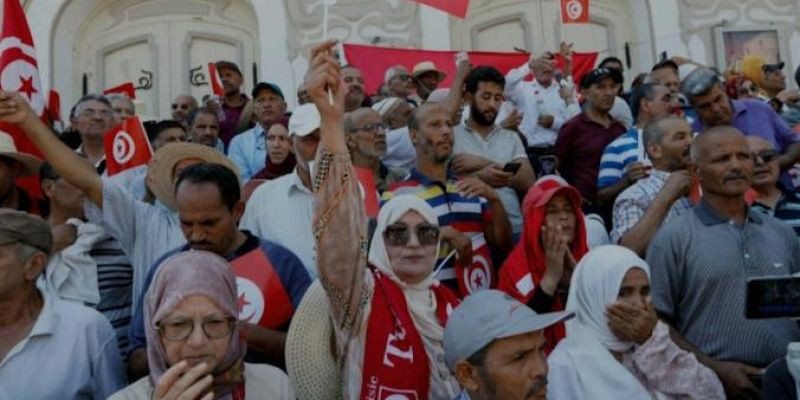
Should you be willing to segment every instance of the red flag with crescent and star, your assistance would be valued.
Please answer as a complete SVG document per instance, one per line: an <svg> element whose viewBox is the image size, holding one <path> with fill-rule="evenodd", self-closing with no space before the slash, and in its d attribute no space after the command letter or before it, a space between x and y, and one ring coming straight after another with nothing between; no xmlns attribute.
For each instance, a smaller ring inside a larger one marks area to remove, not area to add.
<svg viewBox="0 0 800 400"><path fill-rule="evenodd" d="M103 92L104 95L115 94L122 94L126 96L130 99L136 99L135 88L133 82L128 82L109 88L105 89Z"/></svg>
<svg viewBox="0 0 800 400"><path fill-rule="evenodd" d="M134 116L125 119L123 122L115 127L104 136L104 147L105 151L108 175L111 176L128 169L145 164L152 158L153 152L143 126L138 117Z"/></svg>
<svg viewBox="0 0 800 400"><path fill-rule="evenodd" d="M589 0L561 0L561 18L563 24L577 24L589 22Z"/></svg>
<svg viewBox="0 0 800 400"><path fill-rule="evenodd" d="M3 11L3 24L0 33L0 90L20 93L31 105L36 115L42 118L45 114L45 92L42 88L38 69L38 65L33 40L24 11L21 6L19 0L4 0ZM0 129L12 136L18 151L42 158L41 154L34 144L28 139L26 135L15 126L0 123ZM37 176L18 179L18 184L24 188L30 194L36 197L42 197Z"/></svg>
<svg viewBox="0 0 800 400"><path fill-rule="evenodd" d="M485 237L481 234L477 234L471 238L473 252L472 261L468 264L460 260L457 261L455 267L460 295L465 297L478 291L493 288L497 285L494 269L492 265L491 256Z"/></svg>
<svg viewBox="0 0 800 400"><path fill-rule="evenodd" d="M239 317L240 321L258 325L270 329L277 329L287 324L295 310L290 297L278 273L267 256L261 248L257 248L231 261L231 266L236 278L238 294Z"/></svg>

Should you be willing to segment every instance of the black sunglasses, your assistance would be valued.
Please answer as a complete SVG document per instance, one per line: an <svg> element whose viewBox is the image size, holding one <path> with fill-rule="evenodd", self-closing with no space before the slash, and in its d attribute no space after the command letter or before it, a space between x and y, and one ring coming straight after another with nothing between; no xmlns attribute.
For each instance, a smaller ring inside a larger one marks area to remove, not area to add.
<svg viewBox="0 0 800 400"><path fill-rule="evenodd" d="M390 246L403 246L408 245L411 237L411 229L407 226L403 224L395 224L387 227L383 234L386 244ZM440 231L439 227L428 224L421 224L416 226L415 233L418 241L420 245L425 246L435 245L439 242Z"/></svg>
<svg viewBox="0 0 800 400"><path fill-rule="evenodd" d="M774 160L779 154L774 150L766 150L756 153L751 153L751 156L755 162L760 159L762 163L768 163Z"/></svg>

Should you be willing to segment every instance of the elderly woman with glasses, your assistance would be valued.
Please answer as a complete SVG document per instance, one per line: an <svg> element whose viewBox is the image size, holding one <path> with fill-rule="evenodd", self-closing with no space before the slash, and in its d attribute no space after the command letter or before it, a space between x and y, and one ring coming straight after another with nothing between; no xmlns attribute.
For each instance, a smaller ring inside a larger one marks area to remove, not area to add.
<svg viewBox="0 0 800 400"><path fill-rule="evenodd" d="M434 278L434 267L439 246L440 232L435 212L426 202L412 195L400 195L387 202L379 211L375 233L368 248L367 223L363 200L349 154L343 127L344 90L340 82L340 69L331 52L335 42L329 41L312 50L310 72L306 82L311 97L321 114L321 139L314 182L315 201L313 227L316 240L317 266L322 285L328 297L335 333L336 352L343 380L342 396L347 399L392 398L447 399L458 396L460 386L444 362L443 335L447 317L458 301L453 293ZM336 101L329 102L329 92Z"/></svg>
<svg viewBox="0 0 800 400"><path fill-rule="evenodd" d="M238 298L235 278L229 264L217 255L202 251L182 252L165 260L159 269L154 282L147 293L144 307L150 375L141 379L111 397L112 400L166 399L227 399L240 400L249 398L294 399L294 394L284 373L277 368L261 364L247 364L243 362L246 349L238 327Z"/></svg>

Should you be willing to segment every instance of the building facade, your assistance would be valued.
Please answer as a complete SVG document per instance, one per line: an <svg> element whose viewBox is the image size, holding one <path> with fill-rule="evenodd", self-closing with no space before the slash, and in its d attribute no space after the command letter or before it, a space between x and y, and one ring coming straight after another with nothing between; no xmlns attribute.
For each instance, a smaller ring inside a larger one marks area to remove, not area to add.
<svg viewBox="0 0 800 400"><path fill-rule="evenodd" d="M243 70L247 92L258 79L275 82L284 90L291 106L295 101L295 91L306 70L308 49L322 38L322 0L23 0L34 38L44 88L56 87L67 106L85 92L94 92L131 80L137 88L136 111L145 116L168 117L173 96L187 92L199 98L210 92L205 64L221 58L237 62ZM560 41L574 42L576 51L600 51L599 57L617 56L628 64L628 79L652 66L664 51L669 56L682 56L722 69L739 53L757 51L775 52L787 65L785 72L789 77L800 62L800 0L591 0L590 24L562 26L558 23L559 0L471 0L468 17L461 21L429 7L407 0L340 0L330 10L329 36L352 43L440 50L526 51L536 53L555 49Z"/></svg>

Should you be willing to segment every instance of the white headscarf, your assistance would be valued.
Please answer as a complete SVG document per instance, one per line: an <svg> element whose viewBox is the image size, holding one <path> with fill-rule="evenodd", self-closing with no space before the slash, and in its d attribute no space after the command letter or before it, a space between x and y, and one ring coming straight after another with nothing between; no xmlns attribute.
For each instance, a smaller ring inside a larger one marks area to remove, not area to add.
<svg viewBox="0 0 800 400"><path fill-rule="evenodd" d="M443 337L445 328L440 324L436 313L437 307L435 297L431 291L430 287L438 282L434 277L435 255L430 268L430 272L426 278L420 282L413 284L402 281L393 271L391 265L384 240L383 233L388 226L396 222L409 211L415 211L421 215L426 222L439 227L439 224L434 209L423 200L412 194L403 194L393 198L381 207L377 219L377 225L371 243L368 259L370 264L386 275L403 290L411 317L422 339L425 346L432 374L436 371L435 365L442 364L444 359ZM457 393L458 383L452 375L445 380L450 386L439 388L431 388L433 394L443 395L445 390L447 398L453 398ZM439 253L438 244L434 255Z"/></svg>
<svg viewBox="0 0 800 400"><path fill-rule="evenodd" d="M405 100L397 97L388 97L372 105L372 109L377 112L383 117L387 114L396 106Z"/></svg>
<svg viewBox="0 0 800 400"><path fill-rule="evenodd" d="M566 309L576 311L576 317L566 323L567 335L554 352L553 356L567 358L574 366L572 372L578 376L576 381L580 383L581 388L571 388L570 393L582 393L585 399L593 398L648 399L652 397L648 391L626 367L615 359L611 352L625 352L633 347L634 343L620 340L610 331L605 311L607 306L616 303L619 290L625 275L631 268L641 268L650 278L649 265L629 249L615 245L605 245L593 249L583 257L576 267L571 282ZM563 380L553 376L554 387L548 391L559 392L558 384Z"/></svg>

